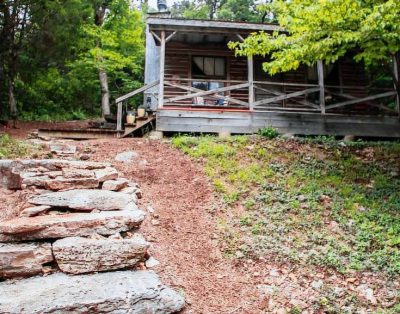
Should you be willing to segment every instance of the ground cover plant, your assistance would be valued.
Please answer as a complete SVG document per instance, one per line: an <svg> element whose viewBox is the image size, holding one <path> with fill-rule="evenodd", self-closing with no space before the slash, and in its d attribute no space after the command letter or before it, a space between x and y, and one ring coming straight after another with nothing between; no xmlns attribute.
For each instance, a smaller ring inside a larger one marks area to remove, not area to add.
<svg viewBox="0 0 400 314"><path fill-rule="evenodd" d="M289 262L297 267L337 274L346 280L359 276L381 276L384 293L376 301L375 296L364 303L348 290L338 298L332 286L326 285L314 304L315 310L331 313L351 313L360 309L382 313L395 313L400 310L396 288L400 274L400 162L398 158L400 151L400 144L396 142L389 143L364 142L344 143L328 137L321 137L314 139L293 139L271 138L269 131L265 137L261 131L260 136L249 137L239 136L223 139L210 136L197 137L179 136L172 140L173 145L201 163L222 201L222 213L216 219L221 232L220 242L223 252L227 257L241 260L262 258L270 263ZM355 290L364 287L356 284Z"/></svg>
<svg viewBox="0 0 400 314"><path fill-rule="evenodd" d="M0 159L12 159L21 157L25 157L33 153L34 149L33 147L21 141L16 140L10 137L10 136L6 134L4 135L0 135Z"/></svg>

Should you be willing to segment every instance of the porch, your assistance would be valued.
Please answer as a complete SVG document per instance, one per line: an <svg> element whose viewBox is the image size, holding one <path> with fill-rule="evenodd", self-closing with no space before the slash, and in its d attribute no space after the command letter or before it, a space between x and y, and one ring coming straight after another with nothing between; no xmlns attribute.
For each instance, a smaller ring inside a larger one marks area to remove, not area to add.
<svg viewBox="0 0 400 314"><path fill-rule="evenodd" d="M263 127L271 126L284 133L305 134L319 134L400 137L399 98L393 86L377 86L371 83L362 65L355 63L350 56L344 57L334 65L326 66L320 61L313 67L301 67L296 71L270 76L262 70L262 63L267 59L252 57L244 58L235 56L226 46L229 41L242 40L252 32L259 30L270 32L277 30L277 25L226 22L216 21L181 20L152 17L147 19L145 86L117 99L119 119L118 130L122 129L122 106L125 101L140 93L144 93L143 101L146 107L156 112L157 122L157 130L176 132L209 132L252 133ZM394 60L393 65L398 74L398 62Z"/></svg>

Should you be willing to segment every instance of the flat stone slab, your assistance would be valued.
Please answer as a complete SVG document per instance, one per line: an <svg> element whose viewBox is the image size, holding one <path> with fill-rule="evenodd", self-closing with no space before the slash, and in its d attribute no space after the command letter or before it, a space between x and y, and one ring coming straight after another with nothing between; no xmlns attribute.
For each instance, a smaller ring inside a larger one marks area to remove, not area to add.
<svg viewBox="0 0 400 314"><path fill-rule="evenodd" d="M42 265L53 261L52 249L50 243L20 243L16 244L10 243L1 244L0 242L0 278L9 278L18 277L33 276L42 273L43 267Z"/></svg>
<svg viewBox="0 0 400 314"><path fill-rule="evenodd" d="M102 188L103 190L118 191L128 186L129 180L128 180L124 178L117 178L119 179L112 180L108 180L103 182Z"/></svg>
<svg viewBox="0 0 400 314"><path fill-rule="evenodd" d="M184 298L172 289L162 284L159 278L153 271L119 271L112 272L87 275L70 276L60 273L42 277L31 278L14 282L6 282L0 283L0 313L17 314L62 313L88 313L143 314L147 313L158 314L176 313L184 307Z"/></svg>
<svg viewBox="0 0 400 314"><path fill-rule="evenodd" d="M50 206L44 205L40 205L42 206L37 206L25 208L20 214L19 216L22 217L29 217L36 216L40 214L42 214L50 210L51 208Z"/></svg>
<svg viewBox="0 0 400 314"><path fill-rule="evenodd" d="M137 210L137 207L134 202L134 198L129 195L112 191L104 190L78 189L44 194L34 197L29 200L29 203L37 205L46 205L56 207L61 207L84 211L100 210L101 211L119 210L130 209Z"/></svg>
<svg viewBox="0 0 400 314"><path fill-rule="evenodd" d="M139 210L133 210L131 211L112 211L96 213L76 213L57 215L48 215L32 217L21 217L6 221L0 222L0 242L10 242L41 239L56 239L74 236L89 236L96 233L102 235L112 235L118 232L128 231L139 225L143 221L145 214Z"/></svg>
<svg viewBox="0 0 400 314"><path fill-rule="evenodd" d="M149 245L141 235L136 234L133 238L115 239L110 238L98 239L78 237L71 237L58 240L53 243L53 253L60 269L66 273L79 274L112 270L134 267L138 263L145 260L145 256Z"/></svg>
<svg viewBox="0 0 400 314"><path fill-rule="evenodd" d="M71 168L91 170L97 170L106 168L112 166L108 163L103 163L79 161L73 161L54 159L46 159L44 160L0 160L0 184L5 187L11 189L20 189L23 183L23 176L24 172L31 172L34 170L42 173L44 177L46 176L45 172L59 171L65 168ZM36 182L41 184L41 181L45 180L46 178L42 178L42 180L36 179ZM27 184L30 182L28 177L24 179L28 180L23 184Z"/></svg>

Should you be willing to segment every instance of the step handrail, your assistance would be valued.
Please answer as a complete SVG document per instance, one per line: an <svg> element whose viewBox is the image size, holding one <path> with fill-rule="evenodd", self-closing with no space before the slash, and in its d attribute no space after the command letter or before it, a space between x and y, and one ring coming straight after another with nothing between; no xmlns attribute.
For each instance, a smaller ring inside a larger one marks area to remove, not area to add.
<svg viewBox="0 0 400 314"><path fill-rule="evenodd" d="M117 107L117 131L122 131L122 102L134 96L151 88L159 84L161 82L157 80L149 84L142 86L142 87L131 92L116 99Z"/></svg>

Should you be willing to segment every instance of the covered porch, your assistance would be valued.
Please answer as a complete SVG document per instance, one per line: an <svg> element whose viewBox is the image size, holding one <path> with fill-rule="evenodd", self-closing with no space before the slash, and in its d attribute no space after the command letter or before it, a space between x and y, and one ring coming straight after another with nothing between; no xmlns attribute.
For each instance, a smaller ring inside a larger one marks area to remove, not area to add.
<svg viewBox="0 0 400 314"><path fill-rule="evenodd" d="M385 136L396 137L400 136L399 112L399 99L393 86L373 86L362 65L354 62L350 56L344 57L334 65L326 66L320 61L313 67L308 68L303 66L296 71L270 76L262 70L262 64L266 59L258 57L238 57L226 46L229 41L240 41L251 33L257 31L272 32L278 30L277 25L194 20L184 20L155 17L151 17L147 19L146 48L145 86L116 100L121 114L122 103L131 97L143 92L145 106L156 112L157 122L157 130L176 132L211 132L252 133L263 127L272 126L285 133L304 134L325 134L340 135L351 134L363 136ZM398 65L395 59L393 64L396 74Z"/></svg>

